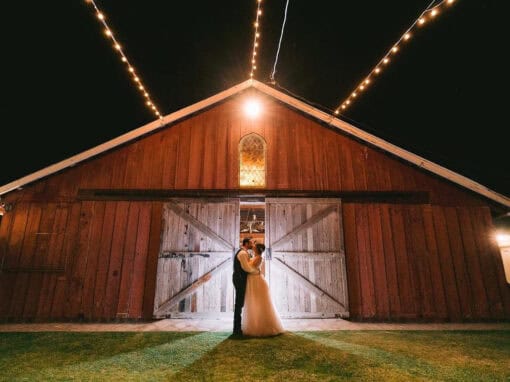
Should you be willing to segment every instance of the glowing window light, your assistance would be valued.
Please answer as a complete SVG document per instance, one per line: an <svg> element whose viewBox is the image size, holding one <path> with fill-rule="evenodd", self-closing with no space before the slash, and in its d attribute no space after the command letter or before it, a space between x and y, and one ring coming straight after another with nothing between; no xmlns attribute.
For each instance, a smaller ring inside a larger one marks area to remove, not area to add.
<svg viewBox="0 0 510 382"><path fill-rule="evenodd" d="M239 146L240 164L240 187L265 187L266 183L265 177L266 171L266 144L263 138L255 133L251 133L241 139Z"/></svg>
<svg viewBox="0 0 510 382"><path fill-rule="evenodd" d="M500 233L499 232L496 236L496 239L500 247L510 247L510 234Z"/></svg>

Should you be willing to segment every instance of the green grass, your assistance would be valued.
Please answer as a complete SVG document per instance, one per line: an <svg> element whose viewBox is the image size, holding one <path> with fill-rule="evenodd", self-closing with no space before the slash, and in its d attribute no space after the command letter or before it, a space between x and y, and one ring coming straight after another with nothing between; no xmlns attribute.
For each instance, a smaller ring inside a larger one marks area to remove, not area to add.
<svg viewBox="0 0 510 382"><path fill-rule="evenodd" d="M320 332L294 332L271 338L237 340L229 338L229 333L199 332L66 332L0 333L0 381L271 381L341 381L345 380L368 381L510 381L510 331L324 331Z"/></svg>

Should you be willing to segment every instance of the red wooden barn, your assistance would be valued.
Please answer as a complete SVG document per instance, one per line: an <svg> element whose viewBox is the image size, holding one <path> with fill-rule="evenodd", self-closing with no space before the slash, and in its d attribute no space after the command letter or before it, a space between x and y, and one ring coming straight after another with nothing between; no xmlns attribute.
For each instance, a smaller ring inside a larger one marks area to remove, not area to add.
<svg viewBox="0 0 510 382"><path fill-rule="evenodd" d="M0 222L0 320L147 320L164 317L201 317L233 314L232 256L242 237L250 234L267 245L266 273L278 310L283 317L345 317L352 320L420 320L447 321L506 320L510 318L510 288L505 279L501 255L492 234L492 215L510 211L510 199L458 174L378 138L257 81L250 80L80 154L1 187L0 195L11 208ZM245 113L249 100L257 102L251 105L258 116Z"/></svg>

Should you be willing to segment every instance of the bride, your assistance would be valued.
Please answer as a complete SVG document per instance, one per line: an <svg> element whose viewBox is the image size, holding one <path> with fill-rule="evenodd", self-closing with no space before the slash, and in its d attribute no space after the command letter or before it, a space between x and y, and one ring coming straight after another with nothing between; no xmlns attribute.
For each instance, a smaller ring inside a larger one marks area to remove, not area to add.
<svg viewBox="0 0 510 382"><path fill-rule="evenodd" d="M264 244L259 243L254 246L254 252L255 256L250 260L250 264L254 267L262 268L260 274L249 274L247 278L246 290L242 320L242 331L244 335L250 336L261 337L277 335L284 332L283 326L280 318L272 301L268 284L263 275L263 264L262 254L265 249Z"/></svg>

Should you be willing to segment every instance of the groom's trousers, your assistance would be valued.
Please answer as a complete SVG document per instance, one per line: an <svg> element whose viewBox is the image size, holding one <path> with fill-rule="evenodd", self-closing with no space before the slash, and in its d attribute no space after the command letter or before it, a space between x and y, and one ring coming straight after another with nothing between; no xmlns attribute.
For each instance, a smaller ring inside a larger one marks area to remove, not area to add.
<svg viewBox="0 0 510 382"><path fill-rule="evenodd" d="M239 279L233 276L233 282L235 290L234 318L233 333L236 334L242 334L241 327L241 323L242 309L244 305L245 294L246 290L246 279Z"/></svg>

